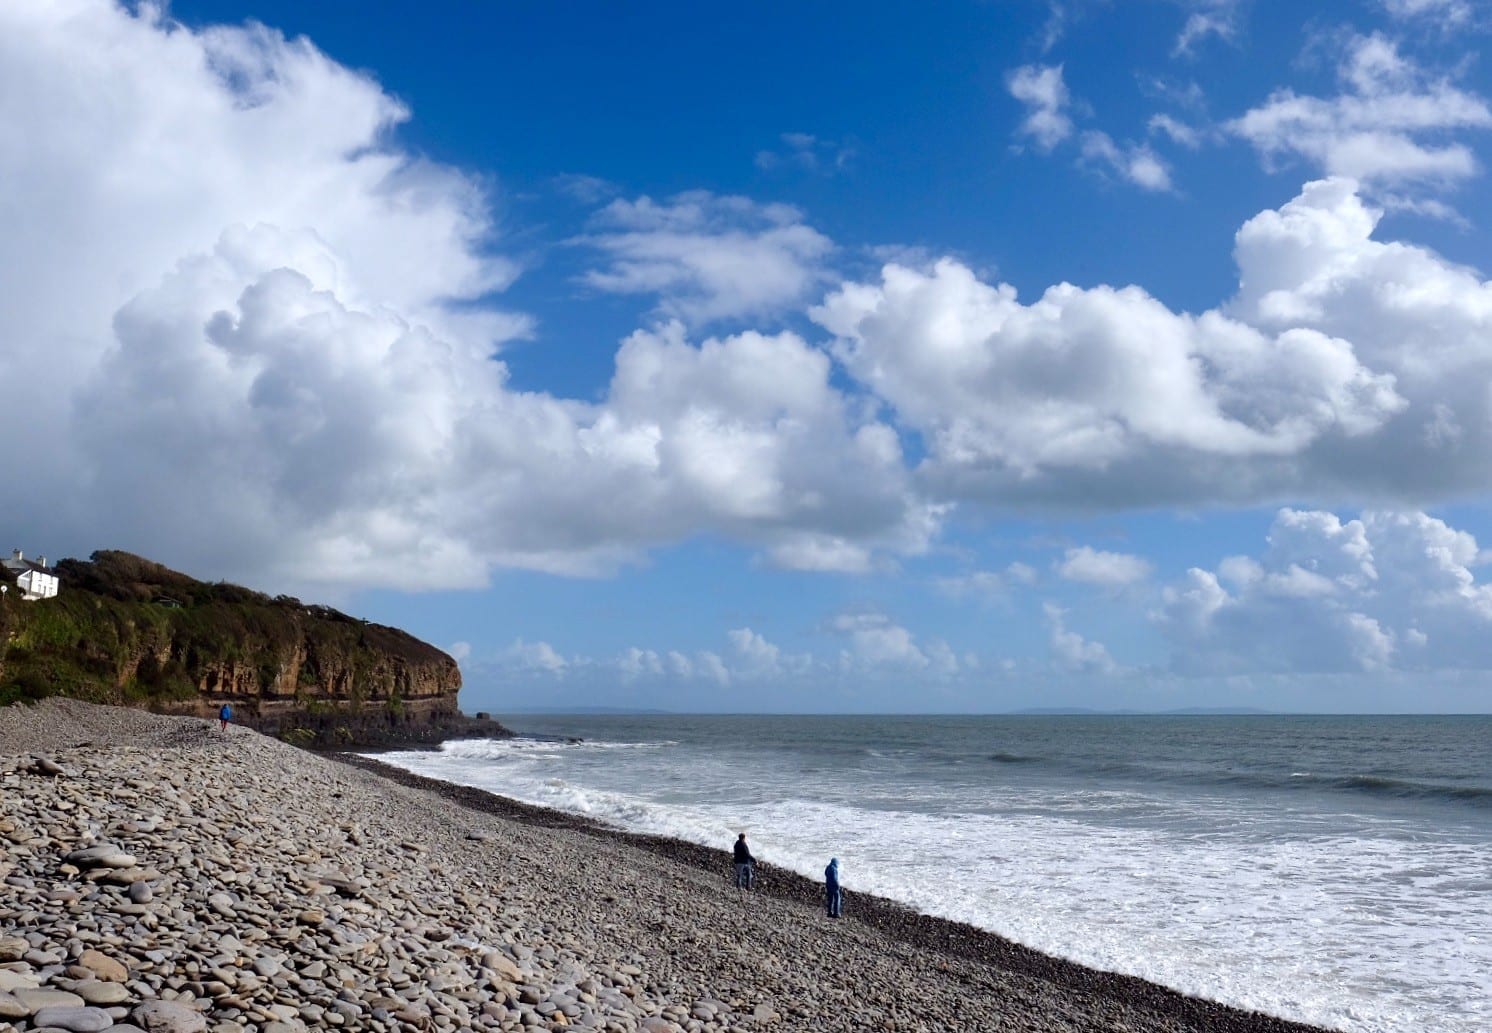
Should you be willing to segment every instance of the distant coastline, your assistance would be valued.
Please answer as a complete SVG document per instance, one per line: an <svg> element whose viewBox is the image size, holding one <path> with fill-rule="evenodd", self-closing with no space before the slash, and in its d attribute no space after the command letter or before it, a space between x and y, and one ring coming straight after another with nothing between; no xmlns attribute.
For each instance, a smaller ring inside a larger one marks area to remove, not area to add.
<svg viewBox="0 0 1492 1033"><path fill-rule="evenodd" d="M1108 710L1074 707L1048 707L977 713L903 713L854 712L843 714L828 712L807 713L803 716L971 717L1042 716L1290 716L1284 712L1248 707L1197 707L1166 710L1136 710L1124 709ZM697 711L679 711L655 708L635 708L599 705L575 705L558 707L537 706L517 707L487 707L492 713L502 716L667 716L682 717L697 714L703 716L725 716L719 712Z"/></svg>

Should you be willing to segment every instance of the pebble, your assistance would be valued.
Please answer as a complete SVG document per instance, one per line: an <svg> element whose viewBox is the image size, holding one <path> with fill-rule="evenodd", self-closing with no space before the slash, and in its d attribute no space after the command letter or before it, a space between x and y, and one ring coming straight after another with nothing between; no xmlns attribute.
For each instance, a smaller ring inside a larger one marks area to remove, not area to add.
<svg viewBox="0 0 1492 1033"><path fill-rule="evenodd" d="M54 1027L79 1033L100 1033L114 1025L113 1018L108 1011L94 1007L53 1007L42 1008L31 1018L36 1027Z"/></svg>
<svg viewBox="0 0 1492 1033"><path fill-rule="evenodd" d="M132 1013L132 1019L148 1033L204 1033L208 1023L202 1013L186 1005L173 1001L161 1000L144 1003Z"/></svg>
<svg viewBox="0 0 1492 1033"><path fill-rule="evenodd" d="M95 949L86 949L79 955L77 964L93 973L96 979L115 982L124 982L129 976L128 968L122 963Z"/></svg>
<svg viewBox="0 0 1492 1033"><path fill-rule="evenodd" d="M383 1033L584 1029L612 1033L717 1033L988 1030L1073 1033L1126 1030L1309 1033L1305 1027L1233 1013L1204 1028L1091 993L1065 997L1038 980L914 948L855 921L826 930L817 898L801 902L733 891L727 865L715 873L578 831L513 822L241 729L225 737L209 722L53 700L0 712L0 1030L77 1033L288 1033L335 1028Z"/></svg>

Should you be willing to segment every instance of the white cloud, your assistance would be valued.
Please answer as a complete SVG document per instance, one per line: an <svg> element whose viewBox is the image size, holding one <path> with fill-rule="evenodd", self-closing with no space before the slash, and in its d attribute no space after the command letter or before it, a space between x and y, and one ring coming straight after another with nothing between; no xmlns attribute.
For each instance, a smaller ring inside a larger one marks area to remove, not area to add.
<svg viewBox="0 0 1492 1033"><path fill-rule="evenodd" d="M1096 130L1083 133L1081 148L1084 158L1105 167L1127 181L1147 190L1163 192L1172 190L1169 167L1146 145L1127 145L1122 148L1105 133Z"/></svg>
<svg viewBox="0 0 1492 1033"><path fill-rule="evenodd" d="M1234 40L1237 30L1238 0L1188 0L1188 6L1194 8L1189 12L1173 47L1174 55L1192 56L1199 43L1214 35L1225 42Z"/></svg>
<svg viewBox="0 0 1492 1033"><path fill-rule="evenodd" d="M1040 150L1050 151L1073 133L1073 126L1067 110L1071 101L1063 77L1063 65L1050 66L1028 65L1013 70L1007 75L1006 82L1010 95L1026 105L1026 115L1020 127L1020 133L1032 138Z"/></svg>
<svg viewBox="0 0 1492 1033"><path fill-rule="evenodd" d="M854 148L846 144L799 132L789 132L780 135L781 150L758 150L754 160L758 168L768 172L784 169L794 169L829 175L840 172L847 168L854 156Z"/></svg>
<svg viewBox="0 0 1492 1033"><path fill-rule="evenodd" d="M547 641L526 642L521 638L514 641L500 656L500 666L531 674L540 674L552 677L564 677L572 665L570 661L563 657Z"/></svg>
<svg viewBox="0 0 1492 1033"><path fill-rule="evenodd" d="M1066 611L1052 603L1046 603L1043 608L1049 631L1049 642L1054 662L1059 670L1111 674L1119 671L1119 666L1113 659L1104 645L1087 639L1067 628L1065 623Z"/></svg>
<svg viewBox="0 0 1492 1033"><path fill-rule="evenodd" d="M1478 583L1471 569L1479 554L1475 538L1419 511L1367 512L1360 519L1343 521L1330 512L1283 510L1277 515L1263 556L1230 558L1214 573L1197 568L1166 590L1156 620L1174 645L1173 666L1182 673L1317 672L1492 668L1492 586Z"/></svg>
<svg viewBox="0 0 1492 1033"><path fill-rule="evenodd" d="M617 185L603 178L587 174L571 173L563 173L553 177L552 184L558 192L584 205L594 205L614 199L621 191Z"/></svg>
<svg viewBox="0 0 1492 1033"><path fill-rule="evenodd" d="M458 641L451 644L446 650L453 659L460 663L469 659L472 654L472 647L470 643L465 641Z"/></svg>
<svg viewBox="0 0 1492 1033"><path fill-rule="evenodd" d="M878 613L841 614L830 622L833 631L849 638L852 646L841 655L844 662L859 667L884 667L888 666L918 669L929 667L930 660L915 643L915 638L909 630L891 621L889 617Z"/></svg>
<svg viewBox="0 0 1492 1033"><path fill-rule="evenodd" d="M664 674L664 661L654 650L630 647L617 657L615 665L623 681L632 681L641 678L658 677Z"/></svg>
<svg viewBox="0 0 1492 1033"><path fill-rule="evenodd" d="M1162 134L1175 143L1192 150L1199 148L1202 142L1202 132L1163 112L1152 116L1148 123L1148 128L1151 134Z"/></svg>
<svg viewBox="0 0 1492 1033"><path fill-rule="evenodd" d="M677 324L651 332L637 332L622 345L606 408L590 431L621 460L631 454L657 477L651 498L646 478L607 503L615 514L632 509L639 529L674 525L673 538L705 525L757 540L779 564L807 569L863 570L872 547L914 553L923 550L938 526L942 508L915 501L907 483L899 440L888 426L873 421L857 424L843 397L830 385L830 358L792 334L763 335L752 332L690 346Z"/></svg>
<svg viewBox="0 0 1492 1033"><path fill-rule="evenodd" d="M788 653L751 628L732 629L728 634L731 648L725 663L733 678L748 682L755 681L792 681L807 676L820 666L809 653Z"/></svg>
<svg viewBox="0 0 1492 1033"><path fill-rule="evenodd" d="M785 204L759 204L747 198L692 191L660 204L647 197L613 201L596 216L593 232L580 241L606 254L608 265L585 275L584 282L597 289L613 293L658 295L663 313L697 323L731 317L771 315L798 301L825 278L823 262L833 248L832 241L804 223L801 211Z"/></svg>
<svg viewBox="0 0 1492 1033"><path fill-rule="evenodd" d="M918 472L937 498L1014 509L1036 502L1090 509L1177 504L1260 503L1288 497L1404 505L1486 491L1492 469L1492 284L1420 246L1373 240L1379 213L1365 204L1350 180L1308 183L1296 200L1252 218L1237 234L1238 295L1221 307L1194 315L1172 311L1139 288L1053 286L1031 304L1021 304L1010 285L983 283L964 265L945 259L926 271L887 265L876 282L845 285L812 313L837 338L837 351L849 372L893 406L902 424L922 435L925 455Z"/></svg>
<svg viewBox="0 0 1492 1033"><path fill-rule="evenodd" d="M1481 96L1461 90L1444 79L1433 79L1400 53L1393 42L1379 35L1351 39L1337 73L1347 92L1330 99L1301 96L1288 89L1275 92L1265 103L1227 124L1226 129L1251 143L1268 162L1287 156L1301 157L1329 175L1346 176L1380 186L1430 185L1464 180L1479 170L1472 148L1448 138L1452 132L1492 128L1492 111Z"/></svg>
<svg viewBox="0 0 1492 1033"><path fill-rule="evenodd" d="M1087 546L1067 549L1063 559L1057 566L1058 573L1066 580L1115 588L1134 584L1147 579L1151 572L1151 563L1135 555L1096 550Z"/></svg>
<svg viewBox="0 0 1492 1033"><path fill-rule="evenodd" d="M1036 583L1038 576L1034 568L1021 562L1013 562L1006 569L1007 576L1012 582L1027 585L1032 585Z"/></svg>
<svg viewBox="0 0 1492 1033"><path fill-rule="evenodd" d="M1025 563L1013 562L1002 571L979 570L960 575L939 578L934 582L940 590L954 598L972 597L994 599L1004 599L1009 593L1013 585L1029 586L1036 583L1038 575L1035 569Z"/></svg>
<svg viewBox="0 0 1492 1033"><path fill-rule="evenodd" d="M952 675L960 671L961 663L947 644L940 640L932 640L924 646L919 645L914 634L885 615L874 612L840 614L829 623L830 630L847 638L850 645L840 653L840 670L886 675L899 672L919 671L942 676Z"/></svg>
<svg viewBox="0 0 1492 1033"><path fill-rule="evenodd" d="M1105 504L1184 498L1199 489L1205 498L1260 489L1237 465L1215 466L1216 458L1272 465L1274 458L1300 453L1322 438L1368 434L1403 407L1391 377L1373 373L1356 361L1349 343L1309 329L1267 334L1214 311L1195 317L1171 312L1140 289L1052 287L1032 306L1020 305L1009 285L988 286L957 262L943 260L927 273L887 265L878 284L848 285L825 300L812 317L837 336L843 363L923 434L929 449L922 472L953 497L1084 499Z"/></svg>
<svg viewBox="0 0 1492 1033"><path fill-rule="evenodd" d="M1380 0L1384 8L1391 16L1404 20L1424 20L1444 29L1451 29L1464 27L1472 23L1474 12L1473 4L1468 0Z"/></svg>
<svg viewBox="0 0 1492 1033"><path fill-rule="evenodd" d="M869 570L880 550L924 549L943 512L914 495L895 433L833 387L831 359L794 335L746 334L691 343L676 324L636 334L623 343L606 397L585 402L512 389L494 352L505 338L530 331L528 320L475 303L511 280L517 267L496 254L489 199L473 179L404 152L390 134L408 114L372 80L264 27L193 30L98 0L0 7L0 117L24 146L2 145L0 316L12 345L0 351L0 377L44 387L49 405L0 409L7 478L25 473L32 490L6 504L13 530L73 550L124 546L199 574L293 587L389 585L414 590L479 585L503 565L581 574L612 570L652 546L707 531L750 542L784 565ZM787 209L693 194L668 205L621 203L612 214L617 235L706 237L732 219L757 225L724 268L683 256L658 285L700 313L779 303L805 289L826 243ZM758 256L765 271L731 271Z"/></svg>
<svg viewBox="0 0 1492 1033"><path fill-rule="evenodd" d="M1040 151L1049 153L1076 134L1071 113L1073 103L1063 79L1063 65L1050 66L1030 65L1017 68L1007 74L1006 81L1009 92L1026 106L1026 116L1017 130L1019 135L1031 138ZM1087 129L1078 138L1080 159L1088 167L1116 175L1124 181L1151 191L1164 192L1173 189L1168 166L1148 145L1141 143L1117 143L1108 133Z"/></svg>

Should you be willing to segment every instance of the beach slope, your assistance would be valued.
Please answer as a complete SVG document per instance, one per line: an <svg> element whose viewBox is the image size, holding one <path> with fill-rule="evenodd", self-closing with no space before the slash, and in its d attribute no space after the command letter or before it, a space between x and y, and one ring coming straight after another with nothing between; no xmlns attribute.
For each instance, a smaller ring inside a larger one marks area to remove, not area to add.
<svg viewBox="0 0 1492 1033"><path fill-rule="evenodd" d="M841 923L824 919L809 881L772 871L768 892L744 895L728 886L725 854L674 841L633 837L471 790L305 752L246 729L61 700L0 711L0 1029L228 1031L500 1029L735 1030L1307 1031L1309 1027L1191 999L1142 981L1083 969L972 929L913 914L888 902L854 898L854 913Z"/></svg>

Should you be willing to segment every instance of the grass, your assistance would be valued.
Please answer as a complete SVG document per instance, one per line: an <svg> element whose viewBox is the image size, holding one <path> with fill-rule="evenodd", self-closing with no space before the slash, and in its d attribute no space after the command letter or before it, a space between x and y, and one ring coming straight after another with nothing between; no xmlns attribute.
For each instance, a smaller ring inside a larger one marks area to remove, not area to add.
<svg viewBox="0 0 1492 1033"><path fill-rule="evenodd" d="M402 669L447 668L453 691L459 684L452 661L438 650L398 630L365 623L327 607L309 606L290 596L271 597L233 584L201 582L129 553L96 552L90 561L64 560L56 565L63 588L56 598L24 603L15 592L0 596L0 704L64 695L88 700L148 706L155 702L188 700L230 680L238 695L293 697L311 710L327 706L332 681L338 686L335 703L356 705L387 694L390 710L400 711L398 672Z"/></svg>

